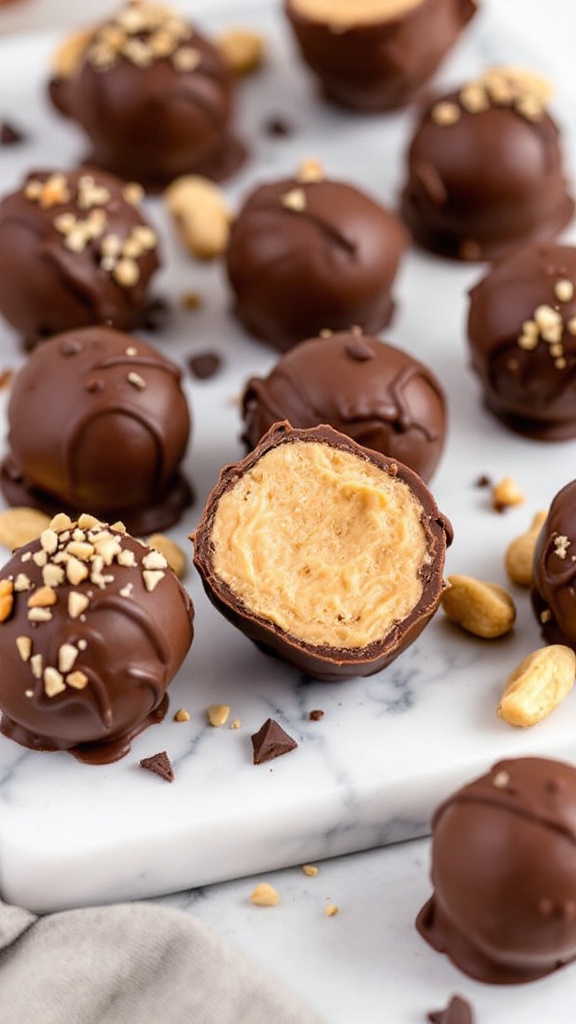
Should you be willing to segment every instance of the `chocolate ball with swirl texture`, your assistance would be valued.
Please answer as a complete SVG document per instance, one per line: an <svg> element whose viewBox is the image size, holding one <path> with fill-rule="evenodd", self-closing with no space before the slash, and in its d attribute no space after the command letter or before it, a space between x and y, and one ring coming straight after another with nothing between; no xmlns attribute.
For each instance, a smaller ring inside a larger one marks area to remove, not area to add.
<svg viewBox="0 0 576 1024"><path fill-rule="evenodd" d="M164 4L129 2L96 28L65 42L55 56L55 72L50 84L50 97L59 111L81 127L92 145L87 161L125 179L140 182L149 190L160 190L181 174L196 173L223 179L238 168L246 153L232 135L234 84L232 72L216 47L182 16Z"/></svg>
<svg viewBox="0 0 576 1024"><path fill-rule="evenodd" d="M574 205L566 180L560 131L548 110L551 87L531 73L507 68L494 68L478 79L440 97L425 109L414 131L407 155L407 180L402 197L402 214L416 241L422 247L443 256L461 260L491 260L526 242L554 239L573 217Z"/></svg>
<svg viewBox="0 0 576 1024"><path fill-rule="evenodd" d="M576 436L576 247L549 243L524 246L498 261L470 291L468 318L468 340L472 366L479 379L486 405L511 429L530 437L554 440Z"/></svg>
<svg viewBox="0 0 576 1024"><path fill-rule="evenodd" d="M564 644L576 651L576 517L576 479L564 486L556 495L551 503L547 517L539 533L534 556L532 602L535 614L540 624L542 635L548 642Z"/></svg>
<svg viewBox="0 0 576 1024"><path fill-rule="evenodd" d="M149 284L159 265L157 236L138 208L141 189L123 185L118 179L98 171L30 172L21 188L3 198L0 204L0 258L3 268L0 278L0 312L21 335L27 348L61 331L100 323L129 331L143 321L150 306Z"/></svg>
<svg viewBox="0 0 576 1024"><path fill-rule="evenodd" d="M68 750L84 762L107 763L127 754L131 739L145 727L164 718L168 704L166 690L186 656L193 637L193 605L188 595L161 554L129 536L120 522L111 527L84 513L75 522L60 512L38 539L18 549L0 572L0 653L3 669L0 685L0 732L34 750Z"/></svg>
<svg viewBox="0 0 576 1024"><path fill-rule="evenodd" d="M226 259L228 277L235 298L234 311L249 332L283 352L301 340L320 334L323 329L347 330L356 325L373 334L389 323L394 309L392 287L408 242L407 232L394 214L352 185L303 172L295 178L276 181L257 187L247 198L232 225Z"/></svg>
<svg viewBox="0 0 576 1024"><path fill-rule="evenodd" d="M486 774L458 790L438 808L433 818L432 862L431 875L434 893L417 918L418 931L435 949L446 954L456 966L475 979L492 984L514 984L542 977L576 958L576 769L570 764L544 758L528 757L501 761Z"/></svg>
<svg viewBox="0 0 576 1024"><path fill-rule="evenodd" d="M286 0L285 12L304 61L319 80L327 97L342 106L363 111L381 111L405 106L415 98L435 72L477 10L476 0Z"/></svg>
<svg viewBox="0 0 576 1024"><path fill-rule="evenodd" d="M122 519L132 532L140 535L164 529L176 522L191 499L190 488L179 471L190 433L190 414L178 367L143 341L108 328L94 327L57 336L36 348L15 378L7 412L9 453L1 466L0 485L9 504L38 506L50 514L59 509L74 514L83 508L107 520Z"/></svg>
<svg viewBox="0 0 576 1024"><path fill-rule="evenodd" d="M446 407L444 391L432 371L401 349L356 331L339 333L301 342L282 356L266 378L251 378L242 396L243 438L249 447L255 447L261 437L276 421L287 420L296 428L307 428L326 423L363 445L404 463L426 480L430 479L442 454L446 428Z"/></svg>

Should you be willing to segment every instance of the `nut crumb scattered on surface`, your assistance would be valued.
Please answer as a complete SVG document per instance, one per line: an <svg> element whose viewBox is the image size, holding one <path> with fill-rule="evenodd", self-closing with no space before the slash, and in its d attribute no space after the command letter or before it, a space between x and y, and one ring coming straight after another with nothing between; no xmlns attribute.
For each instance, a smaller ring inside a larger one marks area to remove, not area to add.
<svg viewBox="0 0 576 1024"><path fill-rule="evenodd" d="M250 898L252 903L257 906L268 907L279 905L280 900L279 893L270 883L262 882L257 884L252 893Z"/></svg>
<svg viewBox="0 0 576 1024"><path fill-rule="evenodd" d="M181 707L174 715L174 721L179 722L186 722L190 720L190 716L189 712L185 709Z"/></svg>
<svg viewBox="0 0 576 1024"><path fill-rule="evenodd" d="M230 728L236 730L240 728L241 726L241 720L237 718L235 718L230 724Z"/></svg>
<svg viewBox="0 0 576 1024"><path fill-rule="evenodd" d="M238 76L244 76L257 70L263 65L265 57L265 44L263 36L259 33L249 29L231 28L219 34L215 41L222 56L229 66L234 74Z"/></svg>
<svg viewBox="0 0 576 1024"><path fill-rule="evenodd" d="M331 903L326 906L324 912L326 916L331 917L335 916L339 911L339 907L335 904Z"/></svg>
<svg viewBox="0 0 576 1024"><path fill-rule="evenodd" d="M313 721L317 721L321 720L324 716L325 712L321 709L312 709L309 713L309 720Z"/></svg>
<svg viewBox="0 0 576 1024"><path fill-rule="evenodd" d="M525 500L525 495L512 477L507 476L493 486L492 491L492 502L493 506L496 511L503 511L507 508L516 506L522 504Z"/></svg>
<svg viewBox="0 0 576 1024"><path fill-rule="evenodd" d="M213 704L208 707L207 712L207 720L210 725L216 728L223 726L228 720L230 712L230 706L223 704Z"/></svg>
<svg viewBox="0 0 576 1024"><path fill-rule="evenodd" d="M314 865L310 864L303 864L302 869L303 873L309 877L315 877L318 875L319 871L318 867Z"/></svg>

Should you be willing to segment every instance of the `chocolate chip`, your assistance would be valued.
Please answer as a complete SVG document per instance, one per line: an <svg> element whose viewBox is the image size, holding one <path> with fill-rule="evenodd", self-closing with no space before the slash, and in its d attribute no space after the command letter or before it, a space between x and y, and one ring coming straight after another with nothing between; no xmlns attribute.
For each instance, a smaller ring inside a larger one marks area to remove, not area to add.
<svg viewBox="0 0 576 1024"><path fill-rule="evenodd" d="M491 485L491 480L489 476L485 474L480 475L475 482L475 486L481 488L487 487Z"/></svg>
<svg viewBox="0 0 576 1024"><path fill-rule="evenodd" d="M309 712L309 720L313 721L317 721L321 720L324 716L325 712L321 709L314 709Z"/></svg>
<svg viewBox="0 0 576 1024"><path fill-rule="evenodd" d="M166 752L162 751L151 756L141 759L139 763L141 767L157 775L168 782L174 781L174 774L171 762Z"/></svg>
<svg viewBox="0 0 576 1024"><path fill-rule="evenodd" d="M194 377L203 380L213 377L219 370L222 364L221 358L217 353L205 352L189 357L188 362L189 368Z"/></svg>
<svg viewBox="0 0 576 1024"><path fill-rule="evenodd" d="M25 141L25 136L20 129L16 127L11 123L7 121L2 121L0 124L0 145L11 145L20 143Z"/></svg>
<svg viewBox="0 0 576 1024"><path fill-rule="evenodd" d="M275 137L287 137L293 134L295 128L286 119L277 116L269 118L264 125L264 130L266 134Z"/></svg>
<svg viewBox="0 0 576 1024"><path fill-rule="evenodd" d="M257 732L251 736L253 751L253 764L259 764L287 753L296 748L298 744L284 730L275 720L268 718Z"/></svg>
<svg viewBox="0 0 576 1024"><path fill-rule="evenodd" d="M428 1021L432 1024L474 1024L474 1017L471 1005L464 999L457 995L452 997L448 1005L444 1010L432 1011L428 1014Z"/></svg>

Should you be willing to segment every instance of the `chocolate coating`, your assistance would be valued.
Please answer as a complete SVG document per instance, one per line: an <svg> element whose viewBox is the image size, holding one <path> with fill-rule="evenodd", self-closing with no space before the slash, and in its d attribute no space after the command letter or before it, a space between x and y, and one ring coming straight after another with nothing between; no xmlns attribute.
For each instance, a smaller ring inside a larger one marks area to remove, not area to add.
<svg viewBox="0 0 576 1024"><path fill-rule="evenodd" d="M480 381L486 405L510 428L527 436L543 440L555 440L576 436L576 278L576 248L549 243L526 246L505 257L492 267L470 292L468 319L468 339L472 365Z"/></svg>
<svg viewBox="0 0 576 1024"><path fill-rule="evenodd" d="M6 498L11 505L34 505L52 514L60 509L76 515L82 508L109 521L121 518L132 532L141 535L166 528L176 522L191 499L190 489L178 471L189 439L190 417L179 368L145 342L109 328L93 327L57 336L35 349L14 380L7 413L9 453L1 466L0 485Z"/></svg>
<svg viewBox="0 0 576 1024"><path fill-rule="evenodd" d="M162 4L127 4L114 16L97 27L71 74L51 80L49 94L59 112L79 124L93 146L86 161L126 179L141 182L148 190L159 191L181 174L198 173L221 179L233 173L245 159L245 150L231 135L234 93L233 73L215 46L182 17Z"/></svg>
<svg viewBox="0 0 576 1024"><path fill-rule="evenodd" d="M444 588L443 571L446 548L452 541L452 526L439 510L425 482L407 466L395 462L374 451L357 445L353 440L325 425L305 430L295 429L285 422L276 424L261 440L256 448L238 463L223 468L218 482L210 494L196 530L192 537L194 544L194 561L209 599L227 619L266 652L280 657L310 677L331 682L353 677L371 675L384 668L417 639L437 608ZM323 444L366 461L382 469L383 473L406 483L422 507L420 524L426 536L427 556L419 571L423 586L420 599L404 619L396 622L388 634L364 647L336 647L325 644L312 644L284 630L273 621L257 614L241 600L215 570L215 549L212 535L219 502L229 489L266 454L283 445L305 445L311 442Z"/></svg>
<svg viewBox="0 0 576 1024"><path fill-rule="evenodd" d="M148 285L159 264L156 235L134 203L125 198L122 183L111 175L90 171L56 172L41 171L29 173L22 187L0 201L0 260L4 269L0 278L0 312L22 336L27 349L41 340L66 330L101 323L123 330L133 329L144 319L149 304Z"/></svg>
<svg viewBox="0 0 576 1024"><path fill-rule="evenodd" d="M424 111L414 131L407 155L407 181L402 197L402 214L418 245L442 256L463 260L492 260L524 242L553 239L572 218L575 206L565 179L559 129L545 107L545 101L528 79L516 80L513 72L494 70L479 80L436 99Z"/></svg>
<svg viewBox="0 0 576 1024"><path fill-rule="evenodd" d="M301 340L320 334L323 329L346 330L357 324L369 333L375 333L390 322L394 307L391 291L409 237L399 220L389 211L352 185L332 180L307 181L296 178L277 181L257 187L248 197L232 225L226 259L228 278L235 296L234 311L249 332L283 352Z"/></svg>
<svg viewBox="0 0 576 1024"><path fill-rule="evenodd" d="M432 863L431 876L435 892L416 919L419 932L436 950L446 953L456 966L475 979L496 985L530 981L547 974L576 958L576 770L570 764L543 758L529 757L500 761L488 773L460 789L438 808L433 819Z"/></svg>
<svg viewBox="0 0 576 1024"><path fill-rule="evenodd" d="M309 17L291 0L286 0L285 11L304 61L318 78L327 97L342 106L363 111L381 111L405 106L415 98L434 73L476 11L476 0L425 0L413 9L391 19L344 27L336 31L330 23Z"/></svg>
<svg viewBox="0 0 576 1024"><path fill-rule="evenodd" d="M426 480L432 476L443 450L446 427L446 409L443 389L432 371L401 349L358 332L345 332L302 342L283 355L266 378L251 378L242 395L243 439L251 449L275 422L286 419L296 428L306 428L327 424L350 437L358 443L404 463Z"/></svg>
<svg viewBox="0 0 576 1024"><path fill-rule="evenodd" d="M534 555L532 601L534 610L541 627L542 636L550 643L561 643L576 650L576 604L574 597L576 582L576 531L576 481L571 481L558 492L551 503L547 518L540 531Z"/></svg>
<svg viewBox="0 0 576 1024"><path fill-rule="evenodd" d="M0 623L0 649L3 669L0 681L0 732L34 750L68 750L83 761L100 764L117 760L127 753L133 736L165 715L167 704L166 690L185 657L193 638L193 608L190 598L161 555L117 529L105 527L91 517L81 517L76 525L60 516L40 538L19 549L0 572L0 587L13 588L11 613Z"/></svg>

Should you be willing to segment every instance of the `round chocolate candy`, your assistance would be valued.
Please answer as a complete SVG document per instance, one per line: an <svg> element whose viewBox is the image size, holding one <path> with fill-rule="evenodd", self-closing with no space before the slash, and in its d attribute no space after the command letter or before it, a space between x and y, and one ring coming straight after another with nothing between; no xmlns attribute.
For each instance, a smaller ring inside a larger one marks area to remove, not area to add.
<svg viewBox="0 0 576 1024"><path fill-rule="evenodd" d="M542 636L550 643L561 643L576 650L576 602L574 597L576 586L576 479L564 486L553 499L546 519L539 534L534 555L532 601L534 610L541 627Z"/></svg>
<svg viewBox="0 0 576 1024"><path fill-rule="evenodd" d="M408 242L407 232L396 216L360 190L347 183L325 179L320 169L304 167L296 178L277 181L259 186L248 197L232 225L226 259L228 278L235 297L234 311L249 332L283 352L303 339L320 334L323 329L347 330L356 325L374 334L391 320L394 307L391 290Z"/></svg>
<svg viewBox="0 0 576 1024"><path fill-rule="evenodd" d="M377 111L398 108L410 103L432 76L476 12L476 0L333 0L286 0L285 11L304 61L319 80L327 97L342 106L365 111Z"/></svg>
<svg viewBox="0 0 576 1024"><path fill-rule="evenodd" d="M470 292L468 319L468 337L472 366L479 378L486 405L510 428L527 436L545 440L555 440L576 436L576 248L549 243L524 246L498 261Z"/></svg>
<svg viewBox="0 0 576 1024"><path fill-rule="evenodd" d="M145 727L164 718L168 704L166 690L185 657L193 638L193 605L188 595L162 555L126 534L121 523L110 527L87 514L74 521L59 513L38 539L18 549L0 572L0 653L3 669L0 681L0 732L24 746L37 750L67 750L85 762L102 764L117 760L129 752L131 739Z"/></svg>
<svg viewBox="0 0 576 1024"><path fill-rule="evenodd" d="M26 347L30 348L43 339L65 330L100 323L128 331L144 321L150 303L148 289L150 279L159 266L157 236L138 208L139 194L108 174L88 170L68 172L30 172L21 188L3 198L0 204L0 259L3 269L0 279L0 312L22 336Z"/></svg>
<svg viewBox="0 0 576 1024"><path fill-rule="evenodd" d="M548 110L550 85L533 74L509 68L493 68L482 77L436 99L424 111L414 131L407 155L407 179L402 198L402 214L416 241L422 247L446 257L468 261L493 259L527 241L553 239L569 223L575 211L565 178L559 129Z"/></svg>
<svg viewBox="0 0 576 1024"><path fill-rule="evenodd" d="M75 515L83 508L108 521L121 518L133 533L142 535L166 528L176 522L191 499L190 488L178 470L186 450L190 429L190 415L178 367L143 341L109 328L94 327L59 335L37 347L15 377L8 406L8 454L1 466L0 485L9 504L40 507L52 515L59 509Z"/></svg>
<svg viewBox="0 0 576 1024"><path fill-rule="evenodd" d="M130 181L138 181L150 190L160 190L176 177L193 172L220 179L236 171L245 158L245 149L231 136L234 84L232 71L216 47L184 18L165 4L132 1L121 7L117 13L85 35L72 60L68 59L50 82L50 96L58 111L81 126L93 146L86 161Z"/></svg>
<svg viewBox="0 0 576 1024"><path fill-rule="evenodd" d="M443 389L432 371L405 351L356 330L312 339L300 343L283 355L266 378L251 378L242 395L243 437L249 448L254 448L264 433L277 421L286 420L299 429L327 424L352 438L358 443L404 463L426 480L432 476L443 450L446 428L446 407Z"/></svg>
<svg viewBox="0 0 576 1024"><path fill-rule="evenodd" d="M409 468L365 447L326 425L299 431L286 422L275 425L243 460L222 470L220 479L210 495L194 536L194 560L209 598L225 617L265 650L283 658L308 676L329 681L372 674L385 667L417 638L437 608L444 587L443 570L446 548L451 540L451 529L422 479Z"/></svg>
<svg viewBox="0 0 576 1024"><path fill-rule="evenodd" d="M456 966L475 979L492 984L516 984L544 976L576 958L576 769L570 764L544 758L528 757L501 761L486 774L458 790L436 810L433 820L432 861L431 876L434 892L417 917L418 932L437 950L446 953Z"/></svg>

